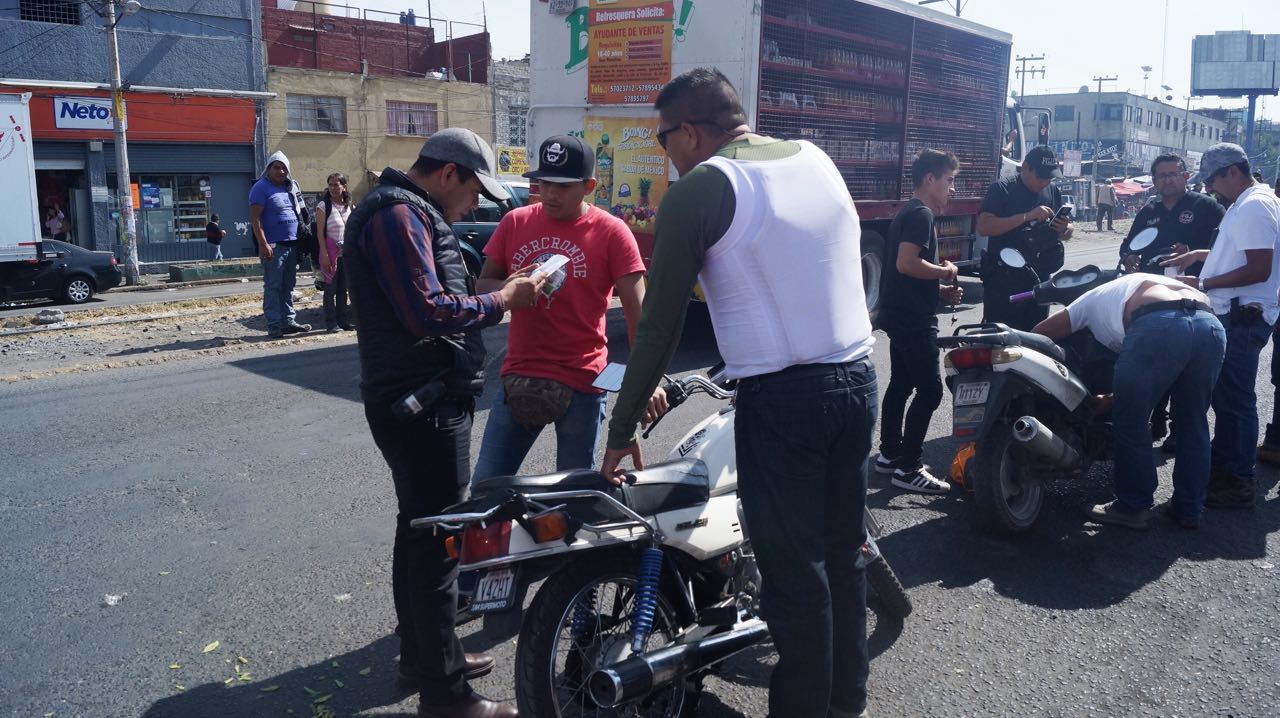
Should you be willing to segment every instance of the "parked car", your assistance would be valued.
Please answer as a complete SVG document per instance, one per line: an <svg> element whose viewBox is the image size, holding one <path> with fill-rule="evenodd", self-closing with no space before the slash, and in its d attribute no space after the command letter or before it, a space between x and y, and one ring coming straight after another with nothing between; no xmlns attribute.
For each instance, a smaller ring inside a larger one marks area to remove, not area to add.
<svg viewBox="0 0 1280 718"><path fill-rule="evenodd" d="M11 301L47 298L77 304L86 303L94 294L119 286L124 276L111 252L89 250L62 241L43 239L40 243L37 261L11 264L0 278L0 301Z"/></svg>
<svg viewBox="0 0 1280 718"><path fill-rule="evenodd" d="M468 213L458 222L453 225L453 229L461 244L465 262L472 274L478 276L484 262L484 248L495 231L501 218L512 209L529 204L530 186L527 181L502 181L511 196L510 200L501 204L492 202L481 195L477 209Z"/></svg>

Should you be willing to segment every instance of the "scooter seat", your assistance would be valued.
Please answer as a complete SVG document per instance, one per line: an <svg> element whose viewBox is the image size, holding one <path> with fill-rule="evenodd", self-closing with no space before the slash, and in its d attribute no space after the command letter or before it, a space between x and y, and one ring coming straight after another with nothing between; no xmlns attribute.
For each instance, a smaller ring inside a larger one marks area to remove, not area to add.
<svg viewBox="0 0 1280 718"><path fill-rule="evenodd" d="M1042 335L1030 332L1013 329L1008 329L1017 339L1018 345L1030 348L1045 354L1060 362L1066 362L1066 355L1063 349L1051 339Z"/></svg>
<svg viewBox="0 0 1280 718"><path fill-rule="evenodd" d="M477 481L472 488L473 497L509 489L528 495L576 490L596 490L611 496L644 517L709 501L710 489L709 471L701 460L682 459L651 466L646 469L629 473L622 486L616 486L605 479L598 471L578 470L534 476L500 476ZM579 519L594 523L619 517L618 512L599 501L590 499L576 499L565 502Z"/></svg>

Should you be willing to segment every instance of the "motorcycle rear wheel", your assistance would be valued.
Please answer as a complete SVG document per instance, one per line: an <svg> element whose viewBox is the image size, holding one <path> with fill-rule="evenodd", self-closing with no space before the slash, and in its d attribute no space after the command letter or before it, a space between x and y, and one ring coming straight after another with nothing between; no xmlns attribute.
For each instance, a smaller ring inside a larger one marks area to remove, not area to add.
<svg viewBox="0 0 1280 718"><path fill-rule="evenodd" d="M889 614L898 619L904 619L910 615L913 609L913 605L909 596L894 572L883 556L878 556L866 565L866 573L867 581L875 593L881 604L888 610Z"/></svg>
<svg viewBox="0 0 1280 718"><path fill-rule="evenodd" d="M1024 532L1034 524L1043 505L1044 493L1041 481L1030 472L1025 462L1015 456L1015 443L1008 426L996 425L977 445L973 461L972 479L975 509L975 528L996 533L1013 534Z"/></svg>
<svg viewBox="0 0 1280 718"><path fill-rule="evenodd" d="M587 691L587 679L593 671L630 656L630 629L635 596L637 560L629 561L613 552L573 561L547 579L527 611L517 646L515 686L518 709L521 715L562 718L593 717L677 718L694 699L694 681L677 680L642 700L612 709L597 708ZM645 650L654 650L670 643L680 627L670 600L660 592L655 612L653 630ZM583 634L575 638L573 628L575 604L583 603L586 619Z"/></svg>

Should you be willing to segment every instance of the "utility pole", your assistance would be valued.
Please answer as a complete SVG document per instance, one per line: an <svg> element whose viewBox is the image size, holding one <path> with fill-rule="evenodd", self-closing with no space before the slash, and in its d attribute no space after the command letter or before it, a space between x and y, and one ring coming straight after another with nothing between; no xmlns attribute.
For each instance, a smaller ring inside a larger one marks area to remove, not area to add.
<svg viewBox="0 0 1280 718"><path fill-rule="evenodd" d="M1091 79L1099 84L1094 105L1094 148L1092 168L1092 175L1094 186L1098 181L1098 169L1101 153L1101 143L1100 138L1099 123L1101 111L1101 87L1103 82L1118 80L1116 76L1095 76Z"/></svg>
<svg viewBox="0 0 1280 718"><path fill-rule="evenodd" d="M918 5L927 5L942 2L947 4L948 8L952 8L954 3L954 9L956 17L961 17L962 0L918 0Z"/></svg>
<svg viewBox="0 0 1280 718"><path fill-rule="evenodd" d="M1027 74L1035 75L1038 72L1043 80L1045 73L1045 67L1041 67L1028 70L1026 66L1027 62L1041 61L1046 58L1042 55L1040 56L1018 56L1014 59L1021 64L1020 68L1015 70L1015 74L1019 74L1021 81L1019 96L1020 102L1025 93L1025 80Z"/></svg>
<svg viewBox="0 0 1280 718"><path fill-rule="evenodd" d="M138 285L140 276L140 270L137 250L136 219L132 200L131 179L128 161L125 110L122 93L122 83L116 29L118 22L115 7L117 0L108 0L104 3L106 12L108 55L111 73L111 84L113 103L113 119L117 165L117 185L118 203L122 227L122 243L125 255L124 268L125 281L127 285ZM121 19L136 12L141 6L138 0L129 0L123 4Z"/></svg>

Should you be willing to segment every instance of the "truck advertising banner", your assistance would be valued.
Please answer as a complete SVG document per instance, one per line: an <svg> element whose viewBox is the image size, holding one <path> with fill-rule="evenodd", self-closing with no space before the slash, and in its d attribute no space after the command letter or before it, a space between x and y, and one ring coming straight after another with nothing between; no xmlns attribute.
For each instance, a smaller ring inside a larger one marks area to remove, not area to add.
<svg viewBox="0 0 1280 718"><path fill-rule="evenodd" d="M636 235L642 255L647 262L650 257L658 207L668 185L668 160L655 139L659 120L655 117L612 117L588 115L585 120L584 139L595 151L597 189L587 200L622 219Z"/></svg>
<svg viewBox="0 0 1280 718"><path fill-rule="evenodd" d="M652 104L663 86L671 79L674 2L670 0L590 0L588 16L588 103L593 104Z"/></svg>

